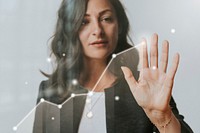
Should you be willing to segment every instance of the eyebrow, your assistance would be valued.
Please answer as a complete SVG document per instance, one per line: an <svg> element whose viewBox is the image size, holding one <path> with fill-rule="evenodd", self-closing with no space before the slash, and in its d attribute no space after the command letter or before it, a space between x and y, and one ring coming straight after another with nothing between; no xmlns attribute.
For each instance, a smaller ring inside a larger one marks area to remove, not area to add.
<svg viewBox="0 0 200 133"><path fill-rule="evenodd" d="M99 16L102 16L100 15L107 13L105 12L109 12L113 13L113 11L109 9L106 9L104 10L100 12L99 11ZM91 15L86 13L84 16L86 17Z"/></svg>

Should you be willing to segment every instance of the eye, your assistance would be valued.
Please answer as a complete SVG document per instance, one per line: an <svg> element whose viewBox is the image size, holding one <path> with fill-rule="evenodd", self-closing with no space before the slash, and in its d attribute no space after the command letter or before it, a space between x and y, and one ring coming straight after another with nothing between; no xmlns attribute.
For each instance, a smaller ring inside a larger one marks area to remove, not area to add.
<svg viewBox="0 0 200 133"><path fill-rule="evenodd" d="M105 17L101 19L101 21L108 22L112 22L113 21L112 17Z"/></svg>
<svg viewBox="0 0 200 133"><path fill-rule="evenodd" d="M88 24L90 22L86 19L84 19L81 24L83 26Z"/></svg>

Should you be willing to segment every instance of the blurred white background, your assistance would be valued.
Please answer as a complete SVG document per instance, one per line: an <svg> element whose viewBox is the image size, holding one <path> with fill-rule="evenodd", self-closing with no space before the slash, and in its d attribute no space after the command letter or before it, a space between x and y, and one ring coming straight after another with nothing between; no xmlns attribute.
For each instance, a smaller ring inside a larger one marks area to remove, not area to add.
<svg viewBox="0 0 200 133"><path fill-rule="evenodd" d="M35 106L40 82L46 78L40 74L39 69L51 73L51 63L47 61L49 54L49 44L48 40L53 34L54 28L56 23L57 13L61 0L0 0L0 109L0 133L13 133L13 127L17 125ZM196 132L200 131L199 123L200 117L200 97L199 95L200 91L199 87L200 75L200 37L200 0L194 0L186 1L178 0L170 0L166 1L154 0L149 1L143 0L121 0L126 8L132 28L132 38L135 44L139 43L144 36L149 40L150 36L155 32L159 34L160 40L168 39L170 43L170 59L175 52L179 52L181 56L181 61L175 80L173 94L180 112L185 116L185 120L192 128Z"/></svg>

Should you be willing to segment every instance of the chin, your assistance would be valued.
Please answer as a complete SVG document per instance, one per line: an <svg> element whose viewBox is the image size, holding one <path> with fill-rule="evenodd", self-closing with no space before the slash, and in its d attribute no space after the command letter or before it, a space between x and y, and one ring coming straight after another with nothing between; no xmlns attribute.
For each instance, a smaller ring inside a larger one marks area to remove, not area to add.
<svg viewBox="0 0 200 133"><path fill-rule="evenodd" d="M109 55L107 54L94 54L96 53L89 55L86 57L90 59L102 60L106 60L107 59Z"/></svg>

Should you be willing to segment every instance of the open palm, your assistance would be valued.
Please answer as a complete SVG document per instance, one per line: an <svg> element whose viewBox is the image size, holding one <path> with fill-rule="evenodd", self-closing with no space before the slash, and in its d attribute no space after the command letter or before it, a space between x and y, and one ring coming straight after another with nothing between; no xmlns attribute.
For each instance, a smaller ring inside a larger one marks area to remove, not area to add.
<svg viewBox="0 0 200 133"><path fill-rule="evenodd" d="M139 81L136 81L132 74L132 73L129 68L125 67L122 67L122 70L124 73L126 81L127 81L132 93L135 98L137 102L144 110L147 115L152 121L155 116L156 113L156 117L161 116L162 118L162 114L165 114L165 112L169 112L170 106L169 108L169 103L171 98L171 94L173 86L174 77L178 67L179 59L179 54L175 54L174 59L173 57L172 65L168 71L169 72L166 72L168 63L168 55L169 45L167 41L163 42L161 58L160 62L158 67L158 38L157 34L154 34L151 41L150 56L150 62L149 64L148 58L147 45L145 39L143 42L142 64L142 68L140 71Z"/></svg>

